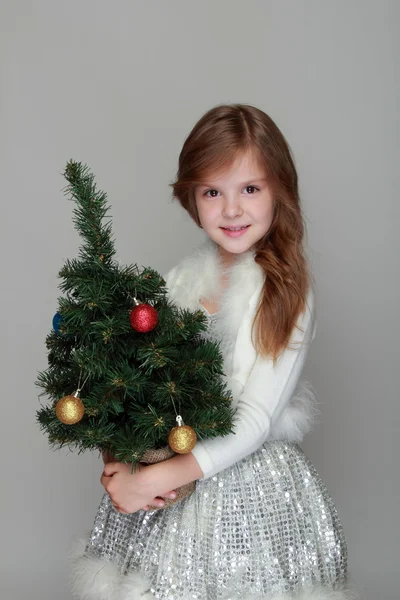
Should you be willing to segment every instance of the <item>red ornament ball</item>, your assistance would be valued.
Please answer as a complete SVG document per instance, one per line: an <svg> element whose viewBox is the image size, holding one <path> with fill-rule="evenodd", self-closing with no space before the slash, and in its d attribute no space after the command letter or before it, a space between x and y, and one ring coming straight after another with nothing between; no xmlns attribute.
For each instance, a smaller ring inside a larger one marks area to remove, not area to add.
<svg viewBox="0 0 400 600"><path fill-rule="evenodd" d="M148 332L154 329L158 322L158 313L156 309L149 304L141 303L134 307L130 312L130 321L132 328L139 332Z"/></svg>

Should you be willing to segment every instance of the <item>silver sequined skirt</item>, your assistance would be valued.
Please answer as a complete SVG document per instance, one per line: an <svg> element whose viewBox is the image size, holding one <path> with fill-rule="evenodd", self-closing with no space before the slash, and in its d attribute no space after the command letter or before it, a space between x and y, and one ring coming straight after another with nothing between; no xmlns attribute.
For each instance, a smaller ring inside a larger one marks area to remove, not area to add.
<svg viewBox="0 0 400 600"><path fill-rule="evenodd" d="M104 495L96 515L93 528L80 561L90 560L96 566L90 574L78 562L75 595L79 598L91 598L88 589L97 589L92 598L114 600L125 598L155 598L165 600L196 600L259 599L301 597L301 590L312 589L341 590L347 580L347 547L342 527L335 507L325 485L311 463L296 442L272 441L265 443L255 452L214 476L196 483L196 491L190 496L164 510L139 511L129 515L120 514L111 504L108 495ZM140 576L145 584L141 593L118 592L118 586L124 586L131 575ZM100 565L111 565L114 570L109 589L104 574L100 575ZM95 585L96 576L103 577L100 586ZM346 598L346 594L328 597ZM85 575L94 581L84 582Z"/></svg>

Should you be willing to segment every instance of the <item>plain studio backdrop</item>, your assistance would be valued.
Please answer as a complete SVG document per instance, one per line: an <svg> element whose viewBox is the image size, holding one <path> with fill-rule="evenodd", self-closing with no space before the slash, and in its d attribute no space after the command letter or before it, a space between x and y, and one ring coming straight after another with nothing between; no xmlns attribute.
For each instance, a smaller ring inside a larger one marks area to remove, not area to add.
<svg viewBox="0 0 400 600"><path fill-rule="evenodd" d="M336 503L348 540L351 580L364 591L366 600L394 600L399 597L398 563L398 511L400 491L398 467L399 394L397 381L399 326L398 228L399 102L399 1L382 0L177 1L155 2L90 0L2 1L0 10L1 120L1 370L2 374L1 437L2 448L0 597L5 600L71 600L66 561L71 541L90 530L103 489L99 481L103 465L97 453L80 455L64 450L53 452L35 422L39 389L33 385L38 371L47 368L45 341L60 294L57 275L65 260L78 255L79 237L72 224L72 204L62 195L64 166L69 158L87 163L95 173L98 186L107 191L120 263L149 265L164 273L203 240L203 235L170 197L182 142L201 115L217 103L251 103L271 115L286 136L295 154L308 233L308 248L317 285L318 329L304 373L317 390L321 420L302 446L319 471Z"/></svg>

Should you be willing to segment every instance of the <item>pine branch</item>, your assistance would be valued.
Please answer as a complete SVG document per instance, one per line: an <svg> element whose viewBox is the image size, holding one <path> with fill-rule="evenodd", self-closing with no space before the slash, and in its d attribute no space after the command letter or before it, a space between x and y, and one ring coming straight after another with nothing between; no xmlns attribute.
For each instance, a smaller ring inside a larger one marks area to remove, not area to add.
<svg viewBox="0 0 400 600"><path fill-rule="evenodd" d="M100 265L109 265L115 253L114 243L111 238L111 223L102 223L110 208L107 204L107 195L103 192L97 190L93 175L86 165L70 160L66 166L64 175L69 184L65 189L65 193L71 195L77 206L73 210L73 221L79 233L85 241L80 250L80 255L84 262Z"/></svg>

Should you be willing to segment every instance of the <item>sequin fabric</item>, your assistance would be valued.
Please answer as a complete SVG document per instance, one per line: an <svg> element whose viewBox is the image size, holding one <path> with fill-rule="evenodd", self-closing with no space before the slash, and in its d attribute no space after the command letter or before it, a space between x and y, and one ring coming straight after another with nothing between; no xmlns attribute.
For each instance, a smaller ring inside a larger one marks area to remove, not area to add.
<svg viewBox="0 0 400 600"><path fill-rule="evenodd" d="M278 440L264 443L258 450L212 477L197 481L195 493L166 509L138 512L128 515L120 514L111 504L108 494L103 495L85 551L86 556L112 562L123 575L139 570L151 583L150 591L158 600L229 600L235 598L263 600L277 593L286 594L295 593L304 588L321 585L334 590L347 581L347 547L341 523L329 492L311 463L296 443Z"/></svg>

